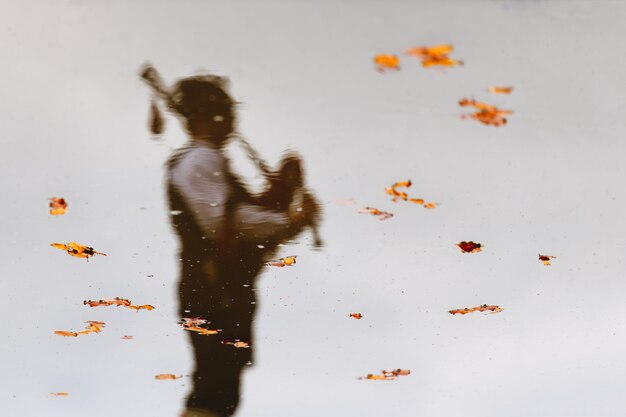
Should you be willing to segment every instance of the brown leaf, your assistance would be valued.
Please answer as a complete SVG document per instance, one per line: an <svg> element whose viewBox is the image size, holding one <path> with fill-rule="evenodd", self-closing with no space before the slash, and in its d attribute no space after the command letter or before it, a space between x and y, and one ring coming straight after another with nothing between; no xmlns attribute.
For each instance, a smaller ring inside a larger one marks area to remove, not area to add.
<svg viewBox="0 0 626 417"><path fill-rule="evenodd" d="M64 198L57 197L53 197L48 199L50 200L49 207L49 211L51 215L62 215L66 212L68 205Z"/></svg>
<svg viewBox="0 0 626 417"><path fill-rule="evenodd" d="M461 250L462 252L467 253L475 253L480 252L482 251L482 247L485 247L480 243L476 243L472 241L463 241L456 244Z"/></svg>
<svg viewBox="0 0 626 417"><path fill-rule="evenodd" d="M463 315L474 312L478 311L483 312L487 311L491 311L491 314L495 314L503 311L503 308L496 305L488 305L484 304L476 307L457 309L453 310L449 310L450 314L454 315L458 314Z"/></svg>

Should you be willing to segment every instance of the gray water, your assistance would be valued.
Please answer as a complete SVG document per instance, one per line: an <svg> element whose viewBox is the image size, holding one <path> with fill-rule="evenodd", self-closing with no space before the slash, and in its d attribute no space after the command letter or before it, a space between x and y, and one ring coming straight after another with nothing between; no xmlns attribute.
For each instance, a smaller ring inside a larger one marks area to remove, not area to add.
<svg viewBox="0 0 626 417"><path fill-rule="evenodd" d="M309 183L324 204L323 250L314 251L309 233L280 249L279 255L298 255L298 264L290 268L267 268L258 280L254 364L243 374L243 397L237 416L349 416L408 415L595 416L624 415L626 324L622 254L625 248L624 127L626 56L622 53L626 4L619 2L375 2L202 2L198 1L150 2L3 1L1 22L3 175L2 270L0 311L3 316L1 414L9 416L179 416L191 384L188 375L176 381L154 381L156 373L192 374L193 362L187 335L177 324L178 242L169 222L163 179L163 163L186 138L177 121L169 116L165 135L155 142L146 128L150 94L136 74L144 61L154 62L169 81L203 70L230 77L232 94L239 102L239 130L273 164L287 147L303 154ZM422 69L418 61L402 55L402 71L379 74L371 60L376 53L401 53L409 47L453 42L453 57L465 60L463 68ZM456 101L469 96L515 111L506 127L494 128L459 118L466 112ZM383 188L406 178L414 181L409 193L441 204L435 211L390 201ZM152 311L85 307L82 300L119 296L157 307ZM81 242L109 255L84 261L49 247L50 242ZM87 319L107 322L103 332L69 339L53 335L54 330L80 330ZM447 310L487 303L505 308L501 314L453 316ZM395 381L362 381L357 377L400 366L412 374ZM67 215L55 219L47 213L47 197L62 196L70 203ZM255 169L233 149L239 174L258 187ZM396 214L384 222L355 211L369 205ZM453 245L465 239L486 245L480 254L463 254ZM492 96L485 91L489 85L514 85L511 96ZM538 252L558 256L548 268L536 259ZM354 198L355 206L336 205L332 200ZM360 322L347 317L350 312L364 313ZM50 397L55 391L68 391L69 397Z"/></svg>

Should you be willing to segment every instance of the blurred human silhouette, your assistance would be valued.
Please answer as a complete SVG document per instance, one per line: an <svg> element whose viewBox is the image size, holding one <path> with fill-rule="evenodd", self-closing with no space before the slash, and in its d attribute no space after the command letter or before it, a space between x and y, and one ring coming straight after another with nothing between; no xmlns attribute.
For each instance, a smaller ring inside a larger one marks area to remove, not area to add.
<svg viewBox="0 0 626 417"><path fill-rule="evenodd" d="M181 241L181 268L179 285L180 317L198 317L208 320L212 329L222 329L216 336L188 332L193 347L196 365L193 377L193 389L188 398L184 417L229 416L235 412L240 398L240 379L242 370L252 359L253 340L252 325L256 302L254 290L255 279L280 242L294 237L308 226L316 227L320 213L319 206L310 192L303 187L303 172L300 158L292 154L284 158L277 173L272 173L251 148L252 157L268 178L268 189L260 196L252 195L232 171L223 147L235 136L235 103L226 91L227 79L210 75L189 77L178 81L171 90L166 88L153 67L147 65L140 76L152 87L155 94L151 107L153 130L163 130L163 121L156 104L156 98L164 101L168 109L179 117L189 137L188 143L172 155L167 164L167 185L172 223ZM249 344L250 348L238 348L224 342L241 341ZM316 243L321 244L316 234Z"/></svg>

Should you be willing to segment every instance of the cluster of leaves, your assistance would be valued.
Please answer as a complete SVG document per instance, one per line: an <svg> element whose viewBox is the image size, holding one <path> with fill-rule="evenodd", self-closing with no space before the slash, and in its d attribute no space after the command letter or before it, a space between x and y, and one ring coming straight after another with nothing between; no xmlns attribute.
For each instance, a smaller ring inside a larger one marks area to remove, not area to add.
<svg viewBox="0 0 626 417"><path fill-rule="evenodd" d="M71 256L89 260L89 258L96 255L107 256L106 254L95 250L94 248L74 242L65 243L52 243L50 246L64 251ZM133 305L130 300L118 297L111 299L89 300L84 300L83 304L92 307L112 306L123 307L136 310L152 310L156 307L148 304L142 305ZM54 334L65 337L75 337L92 333L100 333L106 324L100 321L87 321L85 330L73 332L75 331L55 330ZM52 197L50 199L49 208L50 214L56 216L65 214L68 206L64 198ZM68 392L54 392L50 395L57 396L69 396ZM168 379L167 374L156 376L157 379ZM120 337L124 340L130 340L134 337L127 335Z"/></svg>
<svg viewBox="0 0 626 417"><path fill-rule="evenodd" d="M436 67L446 67L463 66L463 61L450 58L450 55L454 48L452 44L443 44L428 47L422 46L411 48L405 51L406 55L420 58L423 68ZM379 54L374 56L374 63L379 72L384 72L388 70L400 70L400 58L395 54Z"/></svg>

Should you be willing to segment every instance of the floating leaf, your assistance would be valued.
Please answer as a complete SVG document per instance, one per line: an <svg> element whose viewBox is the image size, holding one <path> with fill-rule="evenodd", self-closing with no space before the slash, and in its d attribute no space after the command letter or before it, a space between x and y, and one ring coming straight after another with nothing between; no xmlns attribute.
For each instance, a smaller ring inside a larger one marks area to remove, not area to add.
<svg viewBox="0 0 626 417"><path fill-rule="evenodd" d="M507 94L507 95L511 93L513 89L513 87L507 86L509 87L501 86L491 86L487 88L489 92L495 94Z"/></svg>
<svg viewBox="0 0 626 417"><path fill-rule="evenodd" d="M507 124L507 119L503 116L512 114L512 111L500 109L493 105L481 102L478 102L473 99L462 98L458 104L463 107L468 106L474 107L477 111L472 114L462 116L476 120L483 124L497 127L502 126Z"/></svg>
<svg viewBox="0 0 626 417"><path fill-rule="evenodd" d="M198 334L207 336L208 335L212 335L216 334L222 330L218 329L214 329L216 330L199 327L209 322L204 319L196 317L192 318L182 318L179 323L184 330L195 332Z"/></svg>
<svg viewBox="0 0 626 417"><path fill-rule="evenodd" d="M114 305L118 307L120 306L136 310L144 309L149 311L154 309L155 307L151 305L132 305L131 301L127 299L117 297L113 299L89 300L84 300L82 304L92 307L106 306L110 306Z"/></svg>
<svg viewBox="0 0 626 417"><path fill-rule="evenodd" d="M128 308L133 309L138 311L139 310L144 309L150 311L154 309L155 307L151 305L145 304L147 305L133 305L127 306Z"/></svg>
<svg viewBox="0 0 626 417"><path fill-rule="evenodd" d="M154 377L157 380L174 380L179 379L183 377L182 375L178 376L174 374L159 374Z"/></svg>
<svg viewBox="0 0 626 417"><path fill-rule="evenodd" d="M453 46L450 44L444 44L428 47L415 47L407 50L406 54L420 58L422 61L422 66L426 68L436 66L446 67L459 66L463 66L463 61L453 59L448 56L453 51Z"/></svg>
<svg viewBox="0 0 626 417"><path fill-rule="evenodd" d="M379 54L374 57L374 62L379 72L384 72L387 70L400 70L400 61L398 55L386 54Z"/></svg>
<svg viewBox="0 0 626 417"><path fill-rule="evenodd" d="M399 369L391 370L383 370L382 373L384 375L397 377L398 376L407 376L412 372L409 370L405 370L398 368Z"/></svg>
<svg viewBox="0 0 626 417"><path fill-rule="evenodd" d="M57 197L53 197L48 199L50 200L49 207L49 211L51 215L64 215L67 209L68 205L64 198Z"/></svg>
<svg viewBox="0 0 626 417"><path fill-rule="evenodd" d="M482 247L485 247L480 243L476 243L472 241L466 242L468 241L463 241L456 244L461 250L462 252L467 253L475 253L480 252L482 251Z"/></svg>
<svg viewBox="0 0 626 417"><path fill-rule="evenodd" d="M417 47L411 48L406 51L406 54L418 57L438 56L445 55L451 53L453 49L453 45L449 44L442 44L429 47Z"/></svg>
<svg viewBox="0 0 626 417"><path fill-rule="evenodd" d="M484 304L479 306L470 308L464 308L452 310L448 310L450 314L454 315L458 314L463 315L477 311L483 312L490 311L492 315L500 312L504 309L496 305L488 305Z"/></svg>
<svg viewBox="0 0 626 417"><path fill-rule="evenodd" d="M81 245L75 242L71 242L67 244L57 243L53 243L49 245L58 249L65 250L69 255L80 258L88 258L97 254L103 256L107 256L106 254L96 251L91 247Z"/></svg>
<svg viewBox="0 0 626 417"><path fill-rule="evenodd" d="M78 333L84 334L88 333L93 332L99 333L105 326L105 322L95 321L87 321L88 327L87 325L87 330Z"/></svg>
<svg viewBox="0 0 626 417"><path fill-rule="evenodd" d="M182 318L179 323L180 324L184 327L187 326L197 326L202 325L207 323L207 320L199 317L193 317L191 318Z"/></svg>
<svg viewBox="0 0 626 417"><path fill-rule="evenodd" d="M432 209L437 207L437 203L432 202L425 204L424 199L420 198L410 198L406 192L400 191L399 192L398 188L408 188L412 186L411 180L404 181L400 181L395 183L389 187L385 188L385 191L387 194L392 196L392 201L396 202L401 199L401 200L410 202L415 203L421 205L425 208Z"/></svg>
<svg viewBox="0 0 626 417"><path fill-rule="evenodd" d="M235 347L236 348L248 348L251 346L246 342L242 341L238 339L233 340L235 341L221 341L222 344L231 345Z"/></svg>
<svg viewBox="0 0 626 417"><path fill-rule="evenodd" d="M407 376L411 374L410 370L404 370L399 368L394 370L382 370L380 374L369 374L365 377L360 377L357 379L376 380L396 380L400 376Z"/></svg>
<svg viewBox="0 0 626 417"><path fill-rule="evenodd" d="M122 306L127 307L131 305L130 300L125 299L118 297L113 298L115 299L103 300L84 300L83 303L85 305L89 305L90 307L107 306L115 305L116 306Z"/></svg>
<svg viewBox="0 0 626 417"><path fill-rule="evenodd" d="M378 209L370 207L365 207L358 210L358 213L366 214L370 214L379 218L379 220L386 220L394 216L391 212L382 211Z"/></svg>
<svg viewBox="0 0 626 417"><path fill-rule="evenodd" d="M556 259L556 256L546 255L539 254L538 257L538 259L542 261L544 265L549 266L551 265L551 259Z"/></svg>
<svg viewBox="0 0 626 417"><path fill-rule="evenodd" d="M296 260L297 256L290 256L282 258L278 260L274 260L266 262L265 265L268 266L279 267L292 266L296 264Z"/></svg>
<svg viewBox="0 0 626 417"><path fill-rule="evenodd" d="M81 331L77 332L65 331L54 331L54 334L61 336L68 337L77 337L78 335L82 335L92 333L99 333L105 326L105 322L93 321L87 321L86 330Z"/></svg>
<svg viewBox="0 0 626 417"><path fill-rule="evenodd" d="M397 379L396 377L383 375L368 374L366 377L360 377L357 379L364 380L393 380Z"/></svg>
<svg viewBox="0 0 626 417"><path fill-rule="evenodd" d="M61 331L54 331L54 335L55 334L66 337L77 337L78 335L78 333L77 332Z"/></svg>

